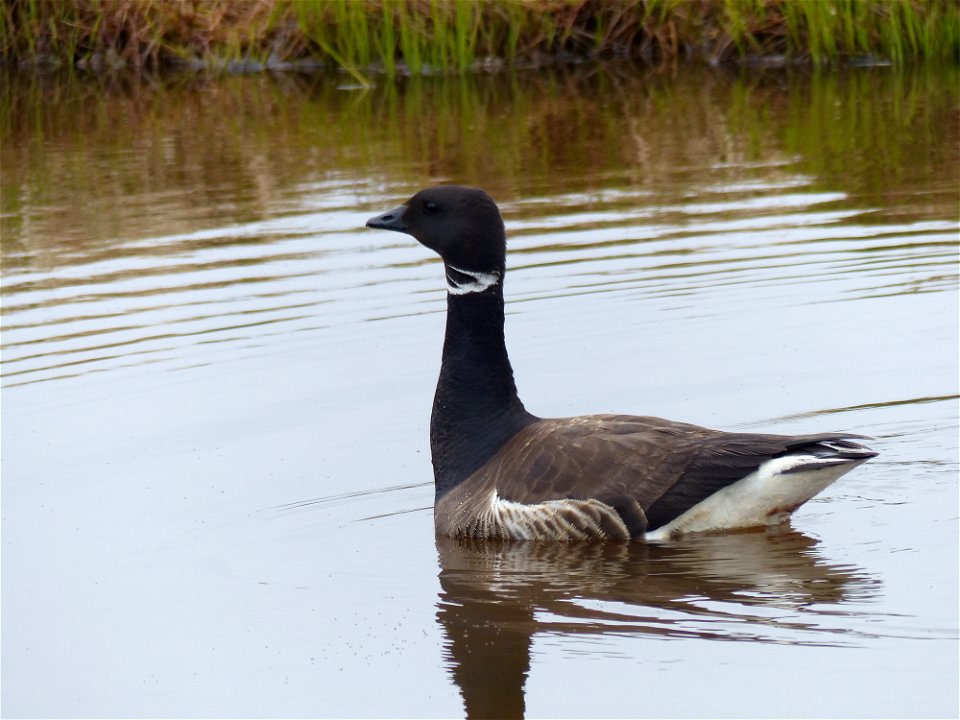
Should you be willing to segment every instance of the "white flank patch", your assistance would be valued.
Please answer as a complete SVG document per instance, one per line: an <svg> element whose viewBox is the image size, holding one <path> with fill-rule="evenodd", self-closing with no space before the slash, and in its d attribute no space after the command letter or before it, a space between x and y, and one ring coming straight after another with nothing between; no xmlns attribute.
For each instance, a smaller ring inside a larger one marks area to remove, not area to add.
<svg viewBox="0 0 960 720"><path fill-rule="evenodd" d="M615 511L609 506L597 500L580 500L566 499L546 501L534 504L518 503L500 498L497 491L493 489L488 507L479 517L481 525L494 536L518 540L580 540L604 536L599 523L601 516L622 527L624 536L629 535L626 528Z"/></svg>
<svg viewBox="0 0 960 720"><path fill-rule="evenodd" d="M771 459L764 463L753 473L711 495L666 525L645 534L647 541L662 541L686 533L727 530L784 523L793 511L824 489L841 476L858 465L856 461L822 458L809 455L794 455Z"/></svg>
<svg viewBox="0 0 960 720"><path fill-rule="evenodd" d="M462 295L471 293L482 292L486 290L499 282L500 278L500 273L487 273L463 270L452 266L449 268L460 274L472 278L470 282L458 283L447 277L448 290L450 294L457 295Z"/></svg>

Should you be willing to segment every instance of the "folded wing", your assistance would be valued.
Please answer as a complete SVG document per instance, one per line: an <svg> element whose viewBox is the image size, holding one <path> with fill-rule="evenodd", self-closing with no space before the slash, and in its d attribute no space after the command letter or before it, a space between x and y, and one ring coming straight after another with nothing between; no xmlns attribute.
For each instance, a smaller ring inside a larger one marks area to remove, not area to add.
<svg viewBox="0 0 960 720"><path fill-rule="evenodd" d="M520 430L482 470L484 483L496 488L497 495L508 501L530 505L563 499L600 501L614 508L633 538L670 523L717 492L759 471L764 464L779 457L788 459L775 464L779 472L812 472L822 467L858 464L876 454L852 440L860 436L845 434L823 434L795 436L721 432L652 417L599 415L540 421Z"/></svg>

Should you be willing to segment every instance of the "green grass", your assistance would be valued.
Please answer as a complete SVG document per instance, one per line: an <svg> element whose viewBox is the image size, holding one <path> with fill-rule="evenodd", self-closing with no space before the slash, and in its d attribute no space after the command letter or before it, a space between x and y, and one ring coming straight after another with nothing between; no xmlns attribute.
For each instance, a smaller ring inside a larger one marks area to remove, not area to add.
<svg viewBox="0 0 960 720"><path fill-rule="evenodd" d="M250 0L239 2L150 0L7 0L0 12L0 56L8 65L152 69L185 63L201 67L235 67L229 63L242 62L245 69L312 67L318 63L343 69L364 85L372 74L459 72L502 64L542 64L569 57L636 56L661 64L684 58L717 63L757 60L824 65L867 59L902 64L917 59L960 60L960 4L955 0Z"/></svg>

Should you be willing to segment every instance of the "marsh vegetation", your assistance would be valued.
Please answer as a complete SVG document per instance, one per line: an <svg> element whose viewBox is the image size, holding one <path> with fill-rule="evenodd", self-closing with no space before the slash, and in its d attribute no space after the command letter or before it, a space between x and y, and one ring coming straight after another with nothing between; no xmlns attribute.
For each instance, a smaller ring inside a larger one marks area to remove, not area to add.
<svg viewBox="0 0 960 720"><path fill-rule="evenodd" d="M327 0L321 1L257 0L253 2L148 2L144 0L11 0L0 11L0 54L7 64L38 67L62 66L93 70L128 68L154 70L171 64L245 72L272 69L338 68L365 84L372 75L443 73L516 66L535 66L607 56L632 57L659 64L690 58L709 63L742 62L764 64L901 64L917 59L956 59L960 53L960 6L952 0L819 0L807 3L784 0L484 0Z"/></svg>

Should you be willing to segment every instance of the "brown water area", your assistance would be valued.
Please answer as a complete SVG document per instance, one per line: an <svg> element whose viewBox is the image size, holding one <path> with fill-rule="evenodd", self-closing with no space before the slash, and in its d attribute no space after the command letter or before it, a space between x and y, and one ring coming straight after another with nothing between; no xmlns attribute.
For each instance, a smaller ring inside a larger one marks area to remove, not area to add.
<svg viewBox="0 0 960 720"><path fill-rule="evenodd" d="M955 67L863 68L835 73L681 70L672 73L614 64L451 78L411 78L362 90L333 75L218 77L175 75L143 81L4 75L0 95L2 150L2 713L8 717L955 717L958 713L958 197L960 75ZM718 428L791 433L843 430L867 434L881 454L805 505L785 529L687 538L669 545L465 543L434 538L428 424L444 326L445 288L438 260L406 236L364 229L364 221L441 181L482 186L500 203L508 230L507 338L522 400L541 417L610 412L656 415Z"/></svg>

